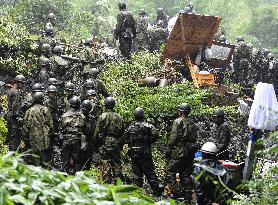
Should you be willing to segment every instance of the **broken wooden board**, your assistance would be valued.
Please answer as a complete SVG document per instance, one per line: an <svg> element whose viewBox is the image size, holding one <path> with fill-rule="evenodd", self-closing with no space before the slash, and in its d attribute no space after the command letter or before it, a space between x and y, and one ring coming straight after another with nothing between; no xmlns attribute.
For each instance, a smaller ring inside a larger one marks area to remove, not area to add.
<svg viewBox="0 0 278 205"><path fill-rule="evenodd" d="M164 51L163 51L161 59L164 62L168 58L172 60L176 60L185 59L188 55L192 57L196 55L200 47L207 45L211 45L213 41L214 36L219 26L222 17L214 16L206 16L202 15L188 14L180 13L175 24L173 29L171 32L169 37L166 42Z"/></svg>

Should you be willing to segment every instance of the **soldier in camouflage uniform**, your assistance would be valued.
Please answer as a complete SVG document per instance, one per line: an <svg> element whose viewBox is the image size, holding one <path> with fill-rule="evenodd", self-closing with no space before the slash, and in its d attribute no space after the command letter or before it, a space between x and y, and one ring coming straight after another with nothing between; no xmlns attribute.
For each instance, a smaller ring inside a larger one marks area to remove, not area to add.
<svg viewBox="0 0 278 205"><path fill-rule="evenodd" d="M52 67L51 65L51 70L53 74L57 79L60 82L58 83L62 83L63 76L64 76L67 70L69 64L67 60L63 59L61 56L63 52L63 48L60 46L55 46L52 51L53 55L49 60L51 61Z"/></svg>
<svg viewBox="0 0 278 205"><path fill-rule="evenodd" d="M107 173L109 176L105 176L106 173L102 173L104 181L108 183L115 183L117 178L124 179L121 171L121 167L120 154L123 146L122 142L122 138L124 127L123 120L121 116L113 111L116 103L114 98L109 97L105 99L105 105L108 111L104 113L98 118L95 130L94 137L93 141L94 145L98 145L98 150L100 157L104 162L96 162L99 166L102 171L103 167L100 165L107 164L111 168L111 172Z"/></svg>
<svg viewBox="0 0 278 205"><path fill-rule="evenodd" d="M52 47L50 48L54 48L57 44L57 42L55 38L54 37L54 29L53 27L49 27L45 29L45 35L41 41L40 43L43 44L48 44Z"/></svg>
<svg viewBox="0 0 278 205"><path fill-rule="evenodd" d="M40 64L40 66L38 76L38 81L44 88L48 87L48 80L49 78L54 76L53 72L51 70L51 61L47 58L43 58L45 59L41 59Z"/></svg>
<svg viewBox="0 0 278 205"><path fill-rule="evenodd" d="M138 51L144 51L149 50L150 43L150 39L148 30L149 24L149 19L144 9L141 9L139 13L139 18L136 23L137 35L136 34L135 45L135 50Z"/></svg>
<svg viewBox="0 0 278 205"><path fill-rule="evenodd" d="M237 41L238 43L235 49L233 59L233 63L235 78L235 82L244 85L248 84L248 80L249 69L252 57L251 54L250 49L244 41L245 40L241 37L238 37Z"/></svg>
<svg viewBox="0 0 278 205"><path fill-rule="evenodd" d="M44 58L50 58L52 56L51 47L49 44L43 44L40 49L41 53L40 51L41 57L40 55L40 60Z"/></svg>
<svg viewBox="0 0 278 205"><path fill-rule="evenodd" d="M68 81L65 85L64 92L65 92L64 94L65 96L63 100L63 105L64 111L65 113L68 109L69 111L70 106L69 101L71 98L75 96L76 87L73 83L69 82Z"/></svg>
<svg viewBox="0 0 278 205"><path fill-rule="evenodd" d="M214 124L211 131L211 135L208 141L215 143L218 148L218 158L226 160L229 159L229 155L228 148L231 140L231 136L229 127L225 121L225 115L224 111L219 109L220 110L215 111L212 116L213 116L213 120Z"/></svg>
<svg viewBox="0 0 278 205"><path fill-rule="evenodd" d="M36 83L32 86L31 90L32 92L26 94L22 102L20 110L21 110L21 115L24 116L27 110L32 107L33 103L33 95L37 92L44 92L44 88L41 84L37 83Z"/></svg>
<svg viewBox="0 0 278 205"><path fill-rule="evenodd" d="M118 6L119 6L120 13L117 16L117 23L116 28L114 32L114 35L117 40L119 40L119 45L120 43L119 49L123 57L128 60L131 58L131 54L132 42L134 38L136 38L136 24L131 12L127 11L126 8L126 4L123 2L119 2Z"/></svg>
<svg viewBox="0 0 278 205"><path fill-rule="evenodd" d="M166 154L167 164L166 171L166 175L165 179L170 192L170 196L176 199L179 198L184 197L185 201L190 204L192 198L192 194L193 182L191 178L193 171L193 167L194 155L198 148L197 141L198 134L197 133L197 128L195 124L188 117L191 111L190 105L184 103L179 106L180 117L174 121L171 134L170 141L167 147ZM178 182L176 176L179 175L180 182Z"/></svg>
<svg viewBox="0 0 278 205"><path fill-rule="evenodd" d="M23 97L23 90L22 90L26 81L25 77L22 75L17 75L14 79L15 84L13 86L7 93L8 103L7 120L8 136L9 150L13 151L17 150L20 144L21 140L20 133L21 129L22 117L20 114L20 108L22 103Z"/></svg>
<svg viewBox="0 0 278 205"><path fill-rule="evenodd" d="M90 73L90 81L92 81L93 86L92 88L96 91L98 95L102 95L105 99L106 98L110 95L109 94L103 82L99 79L98 80L98 76L100 72L98 69L94 68L92 68L89 73Z"/></svg>
<svg viewBox="0 0 278 205"><path fill-rule="evenodd" d="M45 165L49 162L51 157L50 154L50 137L52 133L53 129L53 123L52 119L51 114L47 107L43 106L44 96L42 92L38 92L33 95L33 100L34 106L29 109L26 113L24 118L24 122L22 130L22 134L24 139L25 144L32 152L32 154L38 155L39 158L31 156L30 163L36 166L40 166Z"/></svg>
<svg viewBox="0 0 278 205"><path fill-rule="evenodd" d="M95 116L96 119L98 119L98 118L102 113L103 109L98 96L96 91L94 90L88 90L86 94L86 100L89 100L91 103L92 104L92 108L90 112L93 116Z"/></svg>
<svg viewBox="0 0 278 205"><path fill-rule="evenodd" d="M83 169L85 169L89 170L91 167L92 156L95 149L92 145L92 136L93 136L96 123L97 120L95 116L91 114L92 107L92 103L88 100L84 100L81 105L81 110L83 114L85 117L85 122L86 122L85 126L84 135L86 136L85 143L85 147L81 152L81 160Z"/></svg>
<svg viewBox="0 0 278 205"><path fill-rule="evenodd" d="M157 11L157 17L154 23L156 25L160 24L163 29L167 29L168 26L169 16L165 14L165 12L163 8L158 8Z"/></svg>
<svg viewBox="0 0 278 205"><path fill-rule="evenodd" d="M50 28L48 27L54 28L54 27L56 23L56 17L54 13L50 13L47 15L47 19L48 23L47 21L45 28Z"/></svg>
<svg viewBox="0 0 278 205"><path fill-rule="evenodd" d="M92 48L93 43L93 39L89 38L87 39L86 39L84 43L84 47L80 53L80 59L83 65L83 69L82 74L84 80L89 78L89 73L90 69L94 66L95 62L101 61L101 56L96 50Z"/></svg>
<svg viewBox="0 0 278 205"><path fill-rule="evenodd" d="M74 173L81 170L80 151L81 153L81 140L84 139L85 120L84 116L80 110L80 107L81 101L75 96L69 100L70 109L67 112L62 115L60 127L60 133L62 136L63 143L62 144L62 154L63 170L69 173Z"/></svg>
<svg viewBox="0 0 278 205"><path fill-rule="evenodd" d="M140 187L143 187L143 175L145 175L154 193L154 195L159 196L162 194L163 190L159 185L158 179L155 173L155 168L152 157L151 146L159 138L159 134L156 128L151 124L144 122L144 110L141 108L137 108L134 113L135 122L131 124L125 133L124 138L125 143L128 144L129 148L128 154L132 162L133 180L135 184Z"/></svg>
<svg viewBox="0 0 278 205"><path fill-rule="evenodd" d="M51 114L53 122L53 135L51 135L50 143L50 147L52 154L52 167L57 170L62 171L61 149L61 141L58 134L59 130L59 126L62 114L63 114L60 105L57 94L57 89L54 85L50 85L47 89L47 96L44 102L44 104L49 110Z"/></svg>

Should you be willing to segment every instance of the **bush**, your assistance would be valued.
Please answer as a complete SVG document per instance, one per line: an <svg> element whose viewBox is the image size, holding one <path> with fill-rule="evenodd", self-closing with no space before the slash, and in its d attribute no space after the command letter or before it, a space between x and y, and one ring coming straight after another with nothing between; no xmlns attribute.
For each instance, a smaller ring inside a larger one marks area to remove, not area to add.
<svg viewBox="0 0 278 205"><path fill-rule="evenodd" d="M114 204L118 205L123 204L129 205L136 204L141 205L146 204L150 205L156 203L153 199L146 196L142 190L136 187L129 185L123 185L120 181L117 186L111 185L103 185L97 183L97 174L93 171L76 173L76 176L70 176L64 173L46 170L40 167L29 166L24 164L23 160L24 154L20 155L10 152L0 156L0 200L2 205L13 205L18 204L29 205L34 204L49 205L66 204L64 205L91 204ZM165 202L161 202L158 204L168 204Z"/></svg>

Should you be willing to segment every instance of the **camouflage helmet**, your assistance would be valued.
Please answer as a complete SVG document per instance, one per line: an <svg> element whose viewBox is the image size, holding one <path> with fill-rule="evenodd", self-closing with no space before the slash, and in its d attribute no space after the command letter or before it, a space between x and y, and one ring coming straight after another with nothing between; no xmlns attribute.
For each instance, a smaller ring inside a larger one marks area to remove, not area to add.
<svg viewBox="0 0 278 205"><path fill-rule="evenodd" d="M56 86L52 85L50 85L47 89L47 93L52 92L58 93L57 92L57 90Z"/></svg>
<svg viewBox="0 0 278 205"><path fill-rule="evenodd" d="M244 38L241 36L237 36L236 40L238 41L236 42L244 41Z"/></svg>
<svg viewBox="0 0 278 205"><path fill-rule="evenodd" d="M146 14L146 11L144 9L140 9L139 12L140 15L142 15Z"/></svg>
<svg viewBox="0 0 278 205"><path fill-rule="evenodd" d="M45 29L45 33L48 34L53 34L54 32L54 28L52 27L48 27Z"/></svg>
<svg viewBox="0 0 278 205"><path fill-rule="evenodd" d="M109 109L113 109L115 107L116 103L115 99L112 97L107 97L104 102L105 106Z"/></svg>
<svg viewBox="0 0 278 205"><path fill-rule="evenodd" d="M75 91L75 85L73 84L74 83L68 82L65 84L65 88L63 88L67 91Z"/></svg>
<svg viewBox="0 0 278 205"><path fill-rule="evenodd" d="M33 102L42 103L44 102L44 94L41 92L36 92L33 96L32 98Z"/></svg>
<svg viewBox="0 0 278 205"><path fill-rule="evenodd" d="M14 82L19 82L26 83L26 78L22 75L18 75L14 78Z"/></svg>
<svg viewBox="0 0 278 205"><path fill-rule="evenodd" d="M51 61L47 58L41 58L40 61L40 65L43 66L50 65L51 63Z"/></svg>
<svg viewBox="0 0 278 205"><path fill-rule="evenodd" d="M94 90L88 90L86 93L86 97L91 96L97 96L97 92Z"/></svg>
<svg viewBox="0 0 278 205"><path fill-rule="evenodd" d="M267 59L270 60L274 59L274 55L272 53L268 53L270 54L267 54Z"/></svg>
<svg viewBox="0 0 278 205"><path fill-rule="evenodd" d="M43 92L44 88L42 85L43 84L37 83L36 83L32 86L31 90L32 88L32 92Z"/></svg>
<svg viewBox="0 0 278 205"><path fill-rule="evenodd" d="M118 4L118 8L121 9L126 9L126 3L122 0L120 0Z"/></svg>
<svg viewBox="0 0 278 205"><path fill-rule="evenodd" d="M93 39L92 38L88 38L86 39L85 40L84 45L88 45L87 46L92 44L93 43Z"/></svg>
<svg viewBox="0 0 278 205"><path fill-rule="evenodd" d="M89 79L85 81L84 86L84 87L88 89L89 88L90 89L94 87L94 82L91 80Z"/></svg>
<svg viewBox="0 0 278 205"><path fill-rule="evenodd" d="M100 71L98 71L100 70L96 68L92 68L92 70L91 68L89 72L90 76L97 77Z"/></svg>
<svg viewBox="0 0 278 205"><path fill-rule="evenodd" d="M43 44L41 47L41 51L46 52L51 50L51 46L48 44Z"/></svg>
<svg viewBox="0 0 278 205"><path fill-rule="evenodd" d="M219 109L215 111L212 116L215 117L220 117L224 118L225 114L223 110Z"/></svg>
<svg viewBox="0 0 278 205"><path fill-rule="evenodd" d="M87 111L91 111L92 109L92 103L88 100L84 100L81 105L81 109L83 109Z"/></svg>
<svg viewBox="0 0 278 205"><path fill-rule="evenodd" d="M48 81L48 85L57 85L58 83L57 79L55 78L49 78Z"/></svg>
<svg viewBox="0 0 278 205"><path fill-rule="evenodd" d="M226 42L226 38L225 35L220 35L219 40L221 42Z"/></svg>
<svg viewBox="0 0 278 205"><path fill-rule="evenodd" d="M76 96L75 96L71 98L70 97L69 104L71 108L79 109L81 103L80 99Z"/></svg>
<svg viewBox="0 0 278 205"><path fill-rule="evenodd" d="M135 109L134 114L135 119L143 119L145 115L144 110L141 108L139 107Z"/></svg>
<svg viewBox="0 0 278 205"><path fill-rule="evenodd" d="M183 104L180 104L178 110L182 112L189 112L190 113L191 112L191 108L189 104L185 103L181 103Z"/></svg>
<svg viewBox="0 0 278 205"><path fill-rule="evenodd" d="M54 13L50 13L47 15L47 19L56 19L56 17Z"/></svg>
<svg viewBox="0 0 278 205"><path fill-rule="evenodd" d="M58 45L59 46L55 46L53 49L53 53L59 54L63 53L63 48L62 47Z"/></svg>

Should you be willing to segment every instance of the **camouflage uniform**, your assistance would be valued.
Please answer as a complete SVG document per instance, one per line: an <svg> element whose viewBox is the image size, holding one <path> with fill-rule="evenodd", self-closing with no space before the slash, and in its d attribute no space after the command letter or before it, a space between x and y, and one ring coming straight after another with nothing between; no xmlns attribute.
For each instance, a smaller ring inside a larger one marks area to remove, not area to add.
<svg viewBox="0 0 278 205"><path fill-rule="evenodd" d="M164 44L168 36L168 32L167 28L163 28L163 22L161 21L157 23L159 24L153 26L151 31L150 34L151 40L150 47L150 51L152 52L159 51L162 44Z"/></svg>
<svg viewBox="0 0 278 205"><path fill-rule="evenodd" d="M242 43L238 45L235 49L233 63L234 66L235 80L236 83L244 84L248 84L248 80L249 80L248 76L249 74L249 70L251 59L251 54L250 49L243 41Z"/></svg>
<svg viewBox="0 0 278 205"><path fill-rule="evenodd" d="M168 25L169 17L170 16L166 15L164 11L160 10L161 11L158 11L156 20L155 20L154 24L156 25L161 24L161 26L163 29L167 29Z"/></svg>
<svg viewBox="0 0 278 205"><path fill-rule="evenodd" d="M33 104L32 93L27 93L22 101L21 108L20 107L21 116L24 116L28 109L32 107Z"/></svg>
<svg viewBox="0 0 278 205"><path fill-rule="evenodd" d="M51 69L51 71L55 77L59 82L60 84L62 81L63 77L65 74L67 70L69 64L68 61L64 60L61 56L57 55L54 54L51 58L50 56L50 60L52 64Z"/></svg>
<svg viewBox="0 0 278 205"><path fill-rule="evenodd" d="M228 159L229 155L229 154L228 150L227 150L231 140L231 136L229 127L226 123L222 123L222 124L218 126L215 123L212 128L211 135L208 141L215 143L218 149L218 153L222 153L218 155L219 160L220 159Z"/></svg>
<svg viewBox="0 0 278 205"><path fill-rule="evenodd" d="M33 153L40 156L40 158L41 159L32 157L31 162L33 164L37 166L42 165L44 164L42 163L48 163L50 159L50 137L52 133L53 129L53 123L52 119L51 114L47 107L44 106L39 104L35 104L34 106L29 109L26 113L24 118L24 122L22 130L22 134L24 138L25 144L27 147L31 149Z"/></svg>
<svg viewBox="0 0 278 205"><path fill-rule="evenodd" d="M125 9L121 11L120 12L117 17L117 23L115 31L115 36L119 41L119 45L120 43L119 49L121 53L124 58L129 59L131 58L131 53L132 41L135 37L136 39L136 30L135 21L131 13Z"/></svg>
<svg viewBox="0 0 278 205"><path fill-rule="evenodd" d="M158 138L159 136L158 132L153 125L143 122L136 122L130 125L125 134L125 143L127 143L129 147L129 151L128 153L130 158L132 162L133 178L134 183L139 187L143 187L143 175L145 175L155 195L160 195L162 192L159 186L158 179L155 173L155 168L152 157L151 146Z"/></svg>
<svg viewBox="0 0 278 205"><path fill-rule="evenodd" d="M119 177L119 178L124 179L121 172L121 168L120 153L122 149L122 145L123 124L123 120L121 116L114 112L110 111L105 113L104 113L98 118L94 135L93 143L99 147L98 149L101 160L107 161L111 169L111 173L107 177L103 175L104 180L109 183L115 182L115 179ZM97 162L100 166L103 162Z"/></svg>
<svg viewBox="0 0 278 205"><path fill-rule="evenodd" d="M173 198L177 198L184 197L186 201L190 202L192 198L192 194L193 182L191 177L193 170L193 164L195 151L197 150L197 128L191 120L186 118L181 117L177 119L173 123L171 135L166 154L166 158L168 159L166 170L166 175L165 179L170 190L173 195ZM176 178L177 173L179 172L180 184L177 183Z"/></svg>
<svg viewBox="0 0 278 205"><path fill-rule="evenodd" d="M41 44L49 44L53 49L57 44L57 42L55 38L50 36L43 36L45 37L41 40Z"/></svg>
<svg viewBox="0 0 278 205"><path fill-rule="evenodd" d="M60 127L60 132L62 136L63 140L62 147L62 154L63 170L67 172L71 172L71 170L74 174L76 171L80 171L81 167L80 157L81 145L81 140L84 134L85 122L85 118L83 114L79 111L78 111L71 109L66 112L66 113L62 115Z"/></svg>
<svg viewBox="0 0 278 205"><path fill-rule="evenodd" d="M135 41L136 48L134 49L137 51L145 50L149 50L150 42L149 34L148 30L149 22L149 18L146 16L140 16L137 22L136 29L137 27L137 33Z"/></svg>
<svg viewBox="0 0 278 205"><path fill-rule="evenodd" d="M87 79L88 78L90 69L94 66L93 63L99 60L100 60L101 56L96 52L98 51L93 50L93 48L89 46L85 46L81 52L80 57L80 59L83 63L83 69L82 73L83 79Z"/></svg>
<svg viewBox="0 0 278 205"><path fill-rule="evenodd" d="M9 149L14 151L17 150L17 149L20 144L21 140L20 135L21 127L22 117L20 114L20 110L22 102L23 96L23 91L15 88L11 88L8 92L7 94L8 100L7 123L8 131L8 135Z"/></svg>
<svg viewBox="0 0 278 205"><path fill-rule="evenodd" d="M86 115L85 116L85 125L84 134L86 137L86 147L85 149L81 151L81 155L82 167L88 170L91 168L91 162L92 156L95 152L95 148L92 143L92 139L94 132L97 119L95 116L90 113Z"/></svg>
<svg viewBox="0 0 278 205"><path fill-rule="evenodd" d="M90 78L89 81L90 79L93 83L93 89L98 93L96 94L101 95L105 98L109 96L109 94L107 90L107 89L102 81L96 78Z"/></svg>

